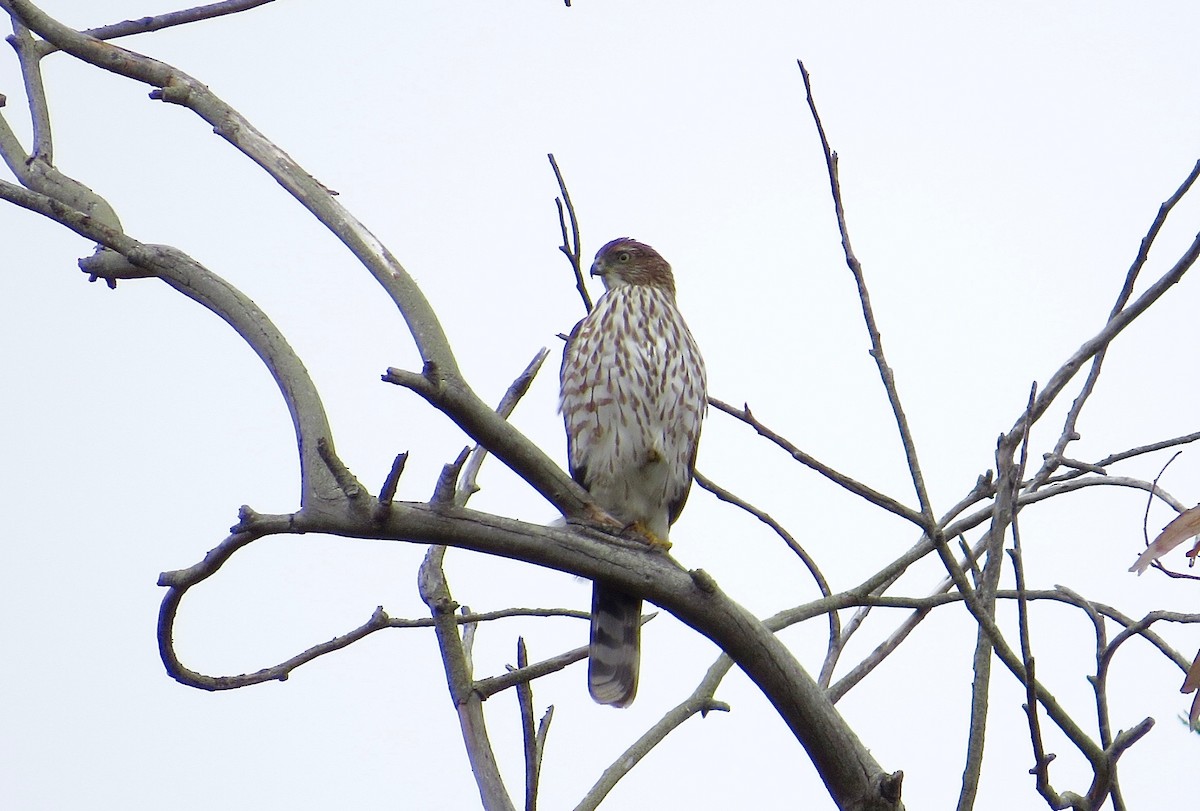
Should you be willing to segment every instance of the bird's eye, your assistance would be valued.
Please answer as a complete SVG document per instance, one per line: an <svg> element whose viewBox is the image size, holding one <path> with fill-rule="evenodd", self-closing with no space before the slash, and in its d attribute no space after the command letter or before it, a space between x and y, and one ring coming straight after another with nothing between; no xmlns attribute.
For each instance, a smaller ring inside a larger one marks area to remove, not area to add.
<svg viewBox="0 0 1200 811"><path fill-rule="evenodd" d="M630 261L632 255L627 251L621 251L616 255L617 260L622 263Z"/></svg>

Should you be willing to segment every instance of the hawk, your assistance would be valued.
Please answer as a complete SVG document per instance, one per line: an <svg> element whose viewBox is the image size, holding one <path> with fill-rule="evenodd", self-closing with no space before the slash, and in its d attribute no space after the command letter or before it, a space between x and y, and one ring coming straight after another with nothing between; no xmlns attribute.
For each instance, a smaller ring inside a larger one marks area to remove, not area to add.
<svg viewBox="0 0 1200 811"><path fill-rule="evenodd" d="M560 406L567 434L569 466L571 474L611 516L666 546L669 527L680 516L691 486L702 420L706 407L706 376L701 354L675 302L675 285L670 265L652 247L628 238L618 238L601 247L591 267L591 275L600 276L607 290L590 313L574 328L565 350L560 376ZM589 692L598 703L627 707L635 697L639 666L641 598L596 582L593 586L588 672Z"/></svg>

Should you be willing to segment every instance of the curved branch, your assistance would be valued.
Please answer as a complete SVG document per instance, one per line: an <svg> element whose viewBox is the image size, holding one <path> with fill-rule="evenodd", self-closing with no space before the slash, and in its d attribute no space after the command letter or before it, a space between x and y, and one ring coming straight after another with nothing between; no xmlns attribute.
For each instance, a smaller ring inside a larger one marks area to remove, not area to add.
<svg viewBox="0 0 1200 811"><path fill-rule="evenodd" d="M78 59L108 71L158 88L150 97L189 108L213 127L215 132L256 163L337 236L366 267L394 300L406 321L423 360L436 363L445 375L458 372L449 343L430 305L406 271L372 233L336 200L330 191L254 127L245 117L214 94L208 87L191 76L167 64L76 31L50 17L27 0L0 0L0 4L37 34Z"/></svg>
<svg viewBox="0 0 1200 811"><path fill-rule="evenodd" d="M298 668L320 657L345 648L378 631L388 629L433 628L437 624L433 618L408 619L389 616L379 605L366 623L331 640L317 644L282 662L251 673L228 676L212 676L189 669L179 661L170 643L173 620L169 612L164 618L170 621L163 629L160 641L169 643L160 650L170 675L182 684L199 689L210 691L237 689L270 681L285 681ZM475 690L484 698L518 683L557 671L585 657L588 650L584 647L533 665L528 668L475 682ZM587 612L565 609L535 609L513 608L489 612L453 614L453 619L459 626L512 617L568 617L587 621L591 615Z"/></svg>
<svg viewBox="0 0 1200 811"><path fill-rule="evenodd" d="M361 487L347 493L327 463L333 454L332 433L317 388L294 350L264 312L249 297L178 249L167 246L143 244L97 219L44 195L0 180L0 197L58 222L90 240L100 243L126 259L105 251L79 262L84 270L111 280L153 275L221 317L253 348L275 379L290 412L296 434L301 467L302 509L333 509L354 493L365 494Z"/></svg>
<svg viewBox="0 0 1200 811"><path fill-rule="evenodd" d="M47 165L53 165L53 141L49 111L37 48L28 28L14 17L13 22L14 34L6 39L16 50L21 67L25 90L32 121L33 141L32 154L44 160Z"/></svg>
<svg viewBox="0 0 1200 811"><path fill-rule="evenodd" d="M351 537L406 541L454 546L531 563L607 583L654 602L720 646L756 683L803 746L840 808L899 809L899 797L884 796L894 783L786 647L762 622L723 594L712 579L700 571L686 572L666 554L649 550L646 545L584 528L545 527L452 506L396 502L381 525L369 510L347 510L342 516L307 511L290 515L258 515L247 509L234 535L193 568L163 574L160 583L169 587L161 612L160 643L169 648L174 614L186 589L212 574L230 555L253 540L268 534L314 532Z"/></svg>
<svg viewBox="0 0 1200 811"><path fill-rule="evenodd" d="M832 593L827 581L815 560L795 539L789 532L770 515L717 484L696 470L694 476L696 483L720 500L733 505L750 514L771 528L803 563L813 578L822 596L829 597ZM840 632L840 620L837 612L833 611L828 613L829 621L829 639L826 658L818 677L818 683L826 689L841 648L839 642Z"/></svg>
<svg viewBox="0 0 1200 811"><path fill-rule="evenodd" d="M384 289L403 316L424 363L422 382L409 386L444 412L474 440L485 445L567 516L588 516L597 510L587 493L539 448L499 416L472 391L459 372L451 346L432 307L407 271L370 231L337 201L331 192L200 81L169 65L80 33L51 18L27 0L0 0L0 6L18 17L31 30L81 61L158 88L150 97L186 107L213 126L214 131L256 163L341 240Z"/></svg>

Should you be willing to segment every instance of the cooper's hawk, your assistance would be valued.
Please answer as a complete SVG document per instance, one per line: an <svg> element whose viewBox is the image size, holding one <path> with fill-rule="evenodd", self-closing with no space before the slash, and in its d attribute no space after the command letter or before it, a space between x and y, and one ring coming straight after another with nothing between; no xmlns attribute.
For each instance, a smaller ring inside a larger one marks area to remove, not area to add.
<svg viewBox="0 0 1200 811"><path fill-rule="evenodd" d="M561 372L561 409L566 427L570 473L609 514L653 539L666 543L670 525L678 518L690 489L706 400L705 370L700 353L676 305L674 280L670 266L652 247L628 238L619 238L599 249L590 273L602 278L606 291L589 315L576 326L566 347ZM641 599L596 582L593 587L588 677L590 694L597 702L622 707L631 704L636 692L639 664Z"/></svg>

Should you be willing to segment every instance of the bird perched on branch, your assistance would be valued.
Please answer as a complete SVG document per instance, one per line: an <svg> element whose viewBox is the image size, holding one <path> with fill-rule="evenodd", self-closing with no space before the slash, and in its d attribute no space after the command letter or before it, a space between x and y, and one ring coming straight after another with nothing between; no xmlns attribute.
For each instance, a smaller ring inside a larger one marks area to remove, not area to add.
<svg viewBox="0 0 1200 811"><path fill-rule="evenodd" d="M691 486L706 397L705 369L699 350L676 305L674 279L670 265L650 246L625 237L602 246L591 267L591 275L600 276L607 290L591 312L574 329L566 347L560 375L562 412L568 440L569 467L571 474L609 514L653 542L669 547L668 530L681 513ZM636 694L640 655L641 598L597 582L593 587L588 676L590 693L598 703L627 707Z"/></svg>

